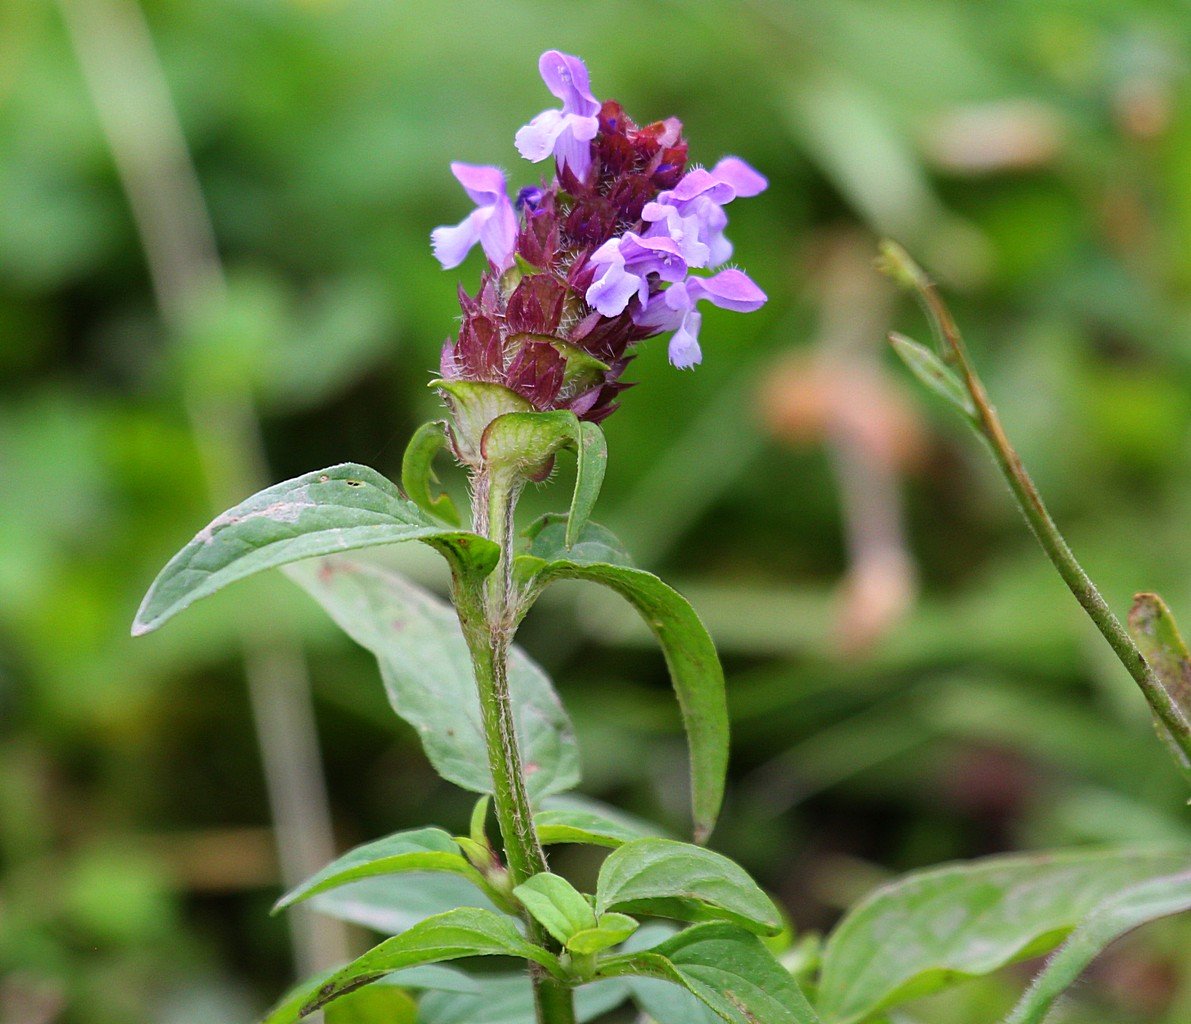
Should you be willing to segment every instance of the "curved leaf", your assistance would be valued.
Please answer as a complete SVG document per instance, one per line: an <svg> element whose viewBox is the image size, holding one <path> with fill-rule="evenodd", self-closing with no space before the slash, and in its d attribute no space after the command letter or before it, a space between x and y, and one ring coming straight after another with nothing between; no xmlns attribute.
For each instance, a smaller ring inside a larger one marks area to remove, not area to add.
<svg viewBox="0 0 1191 1024"><path fill-rule="evenodd" d="M133 636L153 630L198 599L257 572L315 556L397 542L420 540L438 548L456 567L482 578L492 571L499 557L499 547L486 539L467 532L447 529L427 518L414 504L403 498L393 484L377 472L361 465L343 464L301 476L263 490L210 522L168 563L150 587L133 622Z"/></svg>
<svg viewBox="0 0 1191 1024"><path fill-rule="evenodd" d="M510 919L488 911L469 908L459 908L423 921L402 934L384 941L343 968L328 975L322 975L287 996L266 1018L264 1024L289 1024L319 1009L340 996L369 984L399 969L467 957L496 955L517 957L538 963L557 976L562 974L558 961L552 954L522 937Z"/></svg>
<svg viewBox="0 0 1191 1024"><path fill-rule="evenodd" d="M948 366L930 349L903 335L894 332L888 336L894 350L918 380L959 409L970 421L975 422L977 417L975 405L965 386L953 370Z"/></svg>
<svg viewBox="0 0 1191 1024"><path fill-rule="evenodd" d="M433 468L433 459L447 444L446 424L442 421L431 421L421 425L411 438L403 457L401 476L402 485L409 498L425 513L437 517L454 526L460 525L461 521L458 511L449 495L442 491L436 496L431 494L430 483L438 483Z"/></svg>
<svg viewBox="0 0 1191 1024"><path fill-rule="evenodd" d="M606 440L602 430L597 424L585 421L579 424L579 437L576 451L577 461L576 480L570 512L567 521L565 540L567 548L571 548L577 543L589 519L601 489L606 469L608 454Z"/></svg>
<svg viewBox="0 0 1191 1024"><path fill-rule="evenodd" d="M834 930L824 949L817 1007L826 1020L845 1022L858 1021L886 1007L923 995L970 977L985 974L1015 960L1041 954L1057 945L1098 902L1129 884L1191 865L1191 850L1161 851L1133 849L1002 856L915 873L881 888L855 906Z"/></svg>
<svg viewBox="0 0 1191 1024"><path fill-rule="evenodd" d="M635 919L626 915L611 912L600 915L596 927L577 931L567 939L565 945L568 950L579 955L592 955L619 944L627 939L638 930L639 924Z"/></svg>
<svg viewBox="0 0 1191 1024"><path fill-rule="evenodd" d="M603 977L637 976L668 981L687 989L721 1018L731 1024L817 1024L818 1017L793 979L755 935L725 923L695 925L649 950L613 958L601 964L599 974Z"/></svg>
<svg viewBox="0 0 1191 1024"><path fill-rule="evenodd" d="M599 874L596 896L596 912L615 910L690 921L726 920L751 931L776 935L782 928L782 918L773 903L741 867L727 857L699 846L658 838L646 838L624 844L606 857Z"/></svg>
<svg viewBox="0 0 1191 1024"><path fill-rule="evenodd" d="M461 854L459 848L449 834L437 828L424 828L400 832L354 848L284 895L273 907L274 913L317 894L363 878L411 871L441 871L462 876L490 895L486 880Z"/></svg>
<svg viewBox="0 0 1191 1024"><path fill-rule="evenodd" d="M532 558L522 562L518 575L533 591L559 579L580 579L600 583L620 593L638 610L662 647L686 729L691 761L691 793L696 842L705 842L713 828L722 802L728 753L729 726L723 672L713 642L688 601L652 574L638 569L602 563L581 563L571 559L551 561L543 564Z"/></svg>
<svg viewBox="0 0 1191 1024"><path fill-rule="evenodd" d="M1005 1024L1041 1024L1058 997L1075 982L1095 957L1114 941L1135 928L1158 919L1191 910L1191 872L1179 875L1154 879L1125 890L1097 906L1078 926L1037 977L1026 994L1006 1019Z"/></svg>
<svg viewBox="0 0 1191 1024"><path fill-rule="evenodd" d="M540 842L546 845L565 843L586 844L615 848L627 842L657 834L658 830L652 826L613 809L607 808L595 801L569 794L549 798L534 816L534 825Z"/></svg>
<svg viewBox="0 0 1191 1024"><path fill-rule="evenodd" d="M1145 659L1149 663L1160 683L1187 720L1191 722L1191 656L1169 609L1159 595L1150 593L1136 594L1128 618L1129 632ZM1154 722L1157 732L1185 774L1191 779L1191 765L1186 754L1174 739L1165 725L1155 716Z"/></svg>
<svg viewBox="0 0 1191 1024"><path fill-rule="evenodd" d="M354 640L377 656L388 698L397 714L414 726L435 769L445 778L473 792L490 793L492 784L480 706L470 656L455 614L449 606L385 567L346 557L331 557L291 566L286 572L315 599ZM572 726L546 674L516 646L510 653L508 672L519 741L526 767L528 791L533 799L572 788L579 780L578 750Z"/></svg>

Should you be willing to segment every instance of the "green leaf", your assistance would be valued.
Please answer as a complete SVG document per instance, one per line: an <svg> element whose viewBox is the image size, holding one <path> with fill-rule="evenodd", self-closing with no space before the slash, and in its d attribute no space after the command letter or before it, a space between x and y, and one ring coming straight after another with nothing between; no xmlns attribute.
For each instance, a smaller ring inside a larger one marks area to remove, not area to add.
<svg viewBox="0 0 1191 1024"><path fill-rule="evenodd" d="M892 347L911 371L920 381L959 409L973 422L977 419L976 408L965 386L950 368L930 349L898 333L891 333L889 337Z"/></svg>
<svg viewBox="0 0 1191 1024"><path fill-rule="evenodd" d="M609 564L584 564L570 559L538 564L532 559L514 571L533 592L558 579L580 579L600 583L620 593L638 610L662 647L686 729L691 760L692 804L696 842L704 842L714 827L722 801L727 762L729 726L723 672L713 642L689 602L655 576L642 570Z"/></svg>
<svg viewBox="0 0 1191 1024"><path fill-rule="evenodd" d="M627 954L604 961L599 970L600 977L639 976L667 981L683 986L729 1024L816 1024L818 1018L795 982L756 936L727 923L711 923L692 927L645 952Z"/></svg>
<svg viewBox="0 0 1191 1024"><path fill-rule="evenodd" d="M629 977L628 982L631 996L636 1005L657 1024L718 1024L721 1018L684 986L677 985L671 981L648 977ZM625 944L625 952L640 952L658 944L679 932L677 925L655 921L642 926Z"/></svg>
<svg viewBox="0 0 1191 1024"><path fill-rule="evenodd" d="M523 972L514 976L505 975L487 976L479 979L479 992L470 995L434 992L423 997L419 1006L419 1024L537 1024L533 994L528 976ZM577 1022L590 1021L612 1010L627 998L628 986L618 978L584 985L574 991Z"/></svg>
<svg viewBox="0 0 1191 1024"><path fill-rule="evenodd" d="M343 557L310 561L289 568L288 574L312 596L351 637L377 657L388 697L396 713L415 727L434 767L445 778L473 792L490 793L492 785L480 707L469 653L453 609L388 568ZM529 793L535 798L572 788L579 780L578 752L573 728L547 676L516 646L509 657L509 678L520 746L525 763Z"/></svg>
<svg viewBox="0 0 1191 1024"><path fill-rule="evenodd" d="M646 838L624 844L606 857L599 874L596 896L596 910L601 913L611 909L689 921L725 920L752 931L776 935L783 927L781 915L772 902L741 867L728 858L702 847L660 838Z"/></svg>
<svg viewBox="0 0 1191 1024"><path fill-rule="evenodd" d="M487 892L487 880L459 853L459 847L445 831L435 828L423 828L400 832L355 848L342 856L282 897L274 906L274 912L303 901L314 895L366 877L414 871L441 871L460 875Z"/></svg>
<svg viewBox="0 0 1191 1024"><path fill-rule="evenodd" d="M531 914L559 943L566 944L571 935L597 927L596 916L587 900L563 877L547 872L532 876L512 891Z"/></svg>
<svg viewBox="0 0 1191 1024"><path fill-rule="evenodd" d="M261 571L319 555L417 539L437 547L458 568L482 578L492 571L499 557L498 545L471 533L446 529L430 520L387 479L365 466L344 464L307 474L265 489L212 521L166 565L149 589L134 620L133 635L150 632L195 601L234 582Z"/></svg>
<svg viewBox="0 0 1191 1024"><path fill-rule="evenodd" d="M539 563L562 559L584 564L609 564L632 567L632 558L615 535L604 527L588 521L569 547L567 540L569 517L549 512L532 523L523 534L530 541L527 554L519 559L517 569L522 576L529 569L530 579L534 570L542 568Z"/></svg>
<svg viewBox="0 0 1191 1024"><path fill-rule="evenodd" d="M855 906L834 930L824 948L817 1007L827 1021L856 1022L879 1010L992 971L1012 961L1039 955L1056 946L1096 903L1129 884L1191 865L1191 850L1080 851L992 857L912 874L881 888Z"/></svg>
<svg viewBox="0 0 1191 1024"><path fill-rule="evenodd" d="M459 907L471 907L495 912L499 908L471 882L457 875L437 873L415 873L407 879L409 884L394 886L391 879L381 876L366 878L318 894L310 898L307 905L319 913L368 928L385 935L400 934L426 919Z"/></svg>
<svg viewBox="0 0 1191 1024"><path fill-rule="evenodd" d="M1065 943L1054 955L1006 1020L1005 1024L1041 1024L1058 997L1075 982L1096 956L1117 939L1135 928L1158 919L1191 910L1191 872L1174 876L1157 878L1127 889L1098 905L1076 928Z"/></svg>
<svg viewBox="0 0 1191 1024"><path fill-rule="evenodd" d="M343 968L300 987L269 1014L263 1024L288 1024L317 1010L339 997L403 968L473 956L512 956L536 962L557 976L562 977L562 969L553 955L522 937L510 919L491 912L469 908L459 908L423 921L402 934L384 941Z"/></svg>
<svg viewBox="0 0 1191 1024"><path fill-rule="evenodd" d="M1136 595L1128 617L1129 632L1163 687L1187 720L1191 722L1191 656L1172 615L1162 598L1155 594L1143 593ZM1191 763L1160 720L1155 717L1155 727L1184 772L1191 772Z"/></svg>
<svg viewBox="0 0 1191 1024"><path fill-rule="evenodd" d="M436 496L431 494L430 484L438 482L433 469L433 459L447 444L446 424L442 421L433 421L422 424L414 434L409 443L404 454L401 475L402 485L409 498L424 512L457 527L462 522L451 497L442 491Z"/></svg>
<svg viewBox="0 0 1191 1024"><path fill-rule="evenodd" d="M571 508L566 527L565 542L568 549L572 548L582 536L601 489L606 469L608 456L606 440L602 430L597 424L584 421L579 424L580 433L577 451L577 473Z"/></svg>
<svg viewBox="0 0 1191 1024"><path fill-rule="evenodd" d="M546 845L565 843L586 844L615 848L626 842L657 834L658 830L649 824L592 800L573 794L554 796L545 801L543 809L534 814L534 825L540 841Z"/></svg>
<svg viewBox="0 0 1191 1024"><path fill-rule="evenodd" d="M580 955L592 955L619 944L636 932L639 926L637 921L629 916L617 913L600 914L596 927L575 932L565 942L566 948L573 953Z"/></svg>

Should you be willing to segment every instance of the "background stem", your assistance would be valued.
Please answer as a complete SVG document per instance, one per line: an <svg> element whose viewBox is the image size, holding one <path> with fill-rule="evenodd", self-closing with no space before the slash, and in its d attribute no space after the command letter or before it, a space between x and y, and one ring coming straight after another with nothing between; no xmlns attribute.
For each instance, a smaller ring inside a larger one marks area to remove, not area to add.
<svg viewBox="0 0 1191 1024"><path fill-rule="evenodd" d="M1191 757L1191 724L1150 667L1143 655L1075 557L1046 508L1038 490L1008 438L969 357L960 332L931 279L899 247L887 242L883 249L887 269L898 282L913 289L929 317L944 359L959 370L976 410L975 426L989 447L1031 529L1061 577L1143 693L1155 714L1183 753Z"/></svg>

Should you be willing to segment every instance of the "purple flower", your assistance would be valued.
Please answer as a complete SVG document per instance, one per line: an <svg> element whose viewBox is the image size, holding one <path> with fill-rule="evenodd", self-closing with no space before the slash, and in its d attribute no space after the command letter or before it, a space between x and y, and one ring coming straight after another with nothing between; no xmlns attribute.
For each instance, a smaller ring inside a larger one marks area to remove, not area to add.
<svg viewBox="0 0 1191 1024"><path fill-rule="evenodd" d="M700 167L687 173L674 188L660 193L656 201L646 204L642 213L643 219L654 224L647 234L670 229L676 223L681 223L684 236L692 235L709 250L707 260L701 263L692 262L692 266L719 266L731 256L732 248L724 233L728 218L722 207L736 198L756 196L767 187L768 181L739 157L724 157L710 171Z"/></svg>
<svg viewBox="0 0 1191 1024"><path fill-rule="evenodd" d="M635 294L643 306L648 302L650 288L649 275L656 273L662 281L679 282L685 276L687 267L677 242L666 236L645 238L631 231L621 236L610 239L590 255L588 263L597 269L596 277L585 293L586 301L604 317L614 317L622 313Z"/></svg>
<svg viewBox="0 0 1191 1024"><path fill-rule="evenodd" d="M590 141L598 134L600 103L591 95L587 69L581 59L554 50L544 52L539 61L540 73L550 92L563 101L562 110L545 110L516 133L515 143L522 156L533 162L540 162L553 152L560 172L567 166L579 181L584 181L591 167Z"/></svg>
<svg viewBox="0 0 1191 1024"><path fill-rule="evenodd" d="M634 320L639 326L674 331L668 348L669 361L679 369L691 368L701 362L702 356L698 340L701 316L696 307L697 301L706 300L718 307L741 312L756 311L768 298L747 275L737 269L728 269L709 277L688 277L652 297Z"/></svg>
<svg viewBox="0 0 1191 1024"><path fill-rule="evenodd" d="M431 234L432 250L444 269L451 269L462 263L468 253L478 242L490 261L502 271L511 265L516 244L517 230L516 215L506 193L505 175L497 168L456 162L451 164L451 171L478 207L456 226L437 227Z"/></svg>

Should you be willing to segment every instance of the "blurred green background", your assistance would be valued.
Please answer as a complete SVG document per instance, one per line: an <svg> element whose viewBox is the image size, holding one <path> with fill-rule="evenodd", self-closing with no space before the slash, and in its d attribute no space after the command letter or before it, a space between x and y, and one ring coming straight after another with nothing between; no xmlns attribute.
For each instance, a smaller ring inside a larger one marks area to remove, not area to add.
<svg viewBox="0 0 1191 1024"><path fill-rule="evenodd" d="M628 377L641 382L606 426L612 458L598 518L693 601L719 643L729 676L735 750L728 805L715 839L782 899L799 929L826 929L856 896L891 874L951 858L1072 844L1187 840L1186 798L1129 680L1046 564L976 440L883 351L890 326L925 337L924 323L871 270L878 235L897 236L943 281L1008 428L1086 567L1121 613L1135 590L1158 589L1191 621L1191 78L1191 5L1181 0L812 0L439 3L383 0L158 0L133 9L129 0L2 0L0 33L0 1022L246 1021L284 987L295 967L286 920L267 916L281 885L257 726L276 726L273 800L316 786L320 771L301 749L308 674L337 849L426 821L462 830L471 800L432 775L411 731L389 713L374 665L281 577L240 585L136 643L127 627L154 572L208 517L255 486L339 461L362 461L396 477L406 438L437 409L425 386L479 258L445 274L429 255L428 231L468 212L448 162L498 163L534 181L511 144L515 129L552 102L535 73L538 52L554 46L585 57L599 98L618 98L638 121L679 114L699 162L738 152L771 178L768 193L731 207L736 256L771 297L760 314L707 313L702 367L686 374L667 366L664 342L647 344ZM626 609L577 587L542 601L521 641L553 674L579 725L588 793L683 829L684 742L661 660ZM1183 1024L1191 1018L1190 926L1174 920L1114 946L1072 998L1069 1021ZM1029 977L1017 968L913 1007L915 1021L993 1021ZM227 289L187 264L186 225L203 225L169 156L176 115L206 203ZM134 216L135 204L164 230L156 295ZM525 514L566 505L566 466L556 486L528 495ZM408 571L442 589L434 562L400 554ZM298 958L344 940L307 927ZM113 159L113 138L134 180L133 206ZM592 864L573 850L559 862L581 878Z"/></svg>

